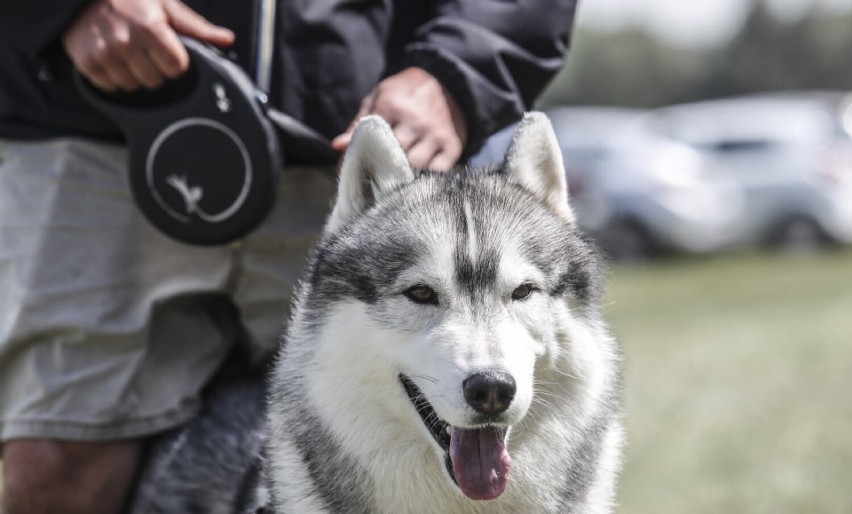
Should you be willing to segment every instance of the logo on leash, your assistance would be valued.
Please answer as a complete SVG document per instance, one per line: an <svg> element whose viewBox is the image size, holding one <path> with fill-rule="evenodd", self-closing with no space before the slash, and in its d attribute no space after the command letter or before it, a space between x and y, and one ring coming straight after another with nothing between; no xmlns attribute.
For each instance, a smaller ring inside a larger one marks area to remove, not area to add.
<svg viewBox="0 0 852 514"><path fill-rule="evenodd" d="M189 186L186 180L186 176L170 175L165 181L176 190L183 197L185 204L187 214L194 214L198 209L198 202L203 198L203 190L201 187Z"/></svg>

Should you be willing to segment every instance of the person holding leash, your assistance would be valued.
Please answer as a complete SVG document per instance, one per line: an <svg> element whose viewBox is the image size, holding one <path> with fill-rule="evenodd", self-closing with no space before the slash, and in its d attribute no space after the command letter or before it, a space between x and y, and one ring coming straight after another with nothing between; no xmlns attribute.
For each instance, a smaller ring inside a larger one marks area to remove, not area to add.
<svg viewBox="0 0 852 514"><path fill-rule="evenodd" d="M249 342L261 362L271 354L307 251L322 228L335 182L309 162L289 163L279 183L274 208L256 230L232 244L196 248L173 240L153 228L136 209L128 190L127 153L116 125L81 98L71 79L74 69L105 95L152 91L187 72L191 61L179 37L188 37L235 53L235 60L250 73L257 72L257 54L250 43L259 29L255 10L241 2L158 0L28 0L5 5L0 20L0 440L3 466L2 511L9 514L49 512L118 513L128 499L145 438L183 424L198 413L202 389L238 341ZM397 0L351 2L291 0L277 6L268 93L269 103L328 138L339 152L346 148L356 119L374 113L387 119L413 166L446 170L476 151L490 134L520 117L561 67L567 51L576 2L572 0L406 2Z"/></svg>

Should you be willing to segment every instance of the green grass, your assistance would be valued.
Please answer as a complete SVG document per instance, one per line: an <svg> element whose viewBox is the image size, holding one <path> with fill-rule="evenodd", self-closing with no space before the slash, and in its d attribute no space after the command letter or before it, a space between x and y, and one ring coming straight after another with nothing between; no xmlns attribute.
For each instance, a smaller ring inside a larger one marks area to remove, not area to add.
<svg viewBox="0 0 852 514"><path fill-rule="evenodd" d="M643 267L614 267L606 312L626 351L628 446L619 499L621 513L689 514L712 513L852 513L852 270L852 252L809 256L734 255L710 260L665 262Z"/></svg>

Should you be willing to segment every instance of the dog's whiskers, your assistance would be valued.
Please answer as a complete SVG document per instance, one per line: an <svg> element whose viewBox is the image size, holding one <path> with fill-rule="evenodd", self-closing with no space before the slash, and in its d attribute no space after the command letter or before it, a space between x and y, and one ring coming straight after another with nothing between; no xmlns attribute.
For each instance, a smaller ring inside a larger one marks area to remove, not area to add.
<svg viewBox="0 0 852 514"><path fill-rule="evenodd" d="M440 381L436 378L428 375L415 374L413 374L410 376L423 379L432 383L437 383Z"/></svg>
<svg viewBox="0 0 852 514"><path fill-rule="evenodd" d="M557 368L552 368L552 372L553 371L559 374L573 379L581 381L585 381L587 379L586 378L561 370Z"/></svg>

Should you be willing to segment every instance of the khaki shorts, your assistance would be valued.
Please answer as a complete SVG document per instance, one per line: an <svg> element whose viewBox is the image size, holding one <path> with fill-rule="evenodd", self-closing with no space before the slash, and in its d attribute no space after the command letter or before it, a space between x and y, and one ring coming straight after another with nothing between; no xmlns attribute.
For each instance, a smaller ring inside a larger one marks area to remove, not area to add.
<svg viewBox="0 0 852 514"><path fill-rule="evenodd" d="M316 169L288 169L282 178L275 210L259 229L239 243L220 247L194 247L177 243L152 228L134 207L125 175L126 152L121 147L72 139L23 143L0 140L0 442L16 438L40 438L95 441L142 437L180 425L197 412L200 390L224 360L238 336L272 349L288 313L292 288L300 275L309 249L320 233L335 189L334 179Z"/></svg>

